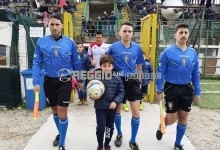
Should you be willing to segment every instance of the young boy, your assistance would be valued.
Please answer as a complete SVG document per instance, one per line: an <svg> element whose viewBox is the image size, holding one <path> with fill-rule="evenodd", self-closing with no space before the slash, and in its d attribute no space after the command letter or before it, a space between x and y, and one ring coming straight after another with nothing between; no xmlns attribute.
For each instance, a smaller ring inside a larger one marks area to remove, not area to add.
<svg viewBox="0 0 220 150"><path fill-rule="evenodd" d="M143 76L142 79L142 88L143 98L140 102L140 104L139 109L142 110L143 110L143 103L142 105L144 97L147 95L148 91L148 85L150 81L151 79L152 81L152 74L153 70L151 62L147 59L145 54L143 51L144 63L142 65Z"/></svg>
<svg viewBox="0 0 220 150"><path fill-rule="evenodd" d="M80 57L81 63L81 70L83 71L87 71L91 69L89 68L93 68L92 67L91 63L87 54L87 52L88 51L84 50L83 43L78 42L76 43L78 52ZM78 104L79 106L83 105L86 106L88 105L87 96L86 88L87 80L83 80L82 84L83 88L82 90L78 90L78 96L80 100Z"/></svg>
<svg viewBox="0 0 220 150"><path fill-rule="evenodd" d="M96 119L97 124L96 131L98 146L97 150L111 150L111 148L109 144L111 140L113 134L114 126L114 122L116 114L117 107L119 106L123 99L124 95L124 87L122 81L120 77L114 76L112 73L112 78L110 79L103 79L101 80L105 86L105 91L104 93L99 99L95 100L94 107L95 107ZM100 70L104 72L109 71L111 72L113 68L113 58L109 55L102 55L100 59ZM105 141L103 146L104 132L105 134Z"/></svg>

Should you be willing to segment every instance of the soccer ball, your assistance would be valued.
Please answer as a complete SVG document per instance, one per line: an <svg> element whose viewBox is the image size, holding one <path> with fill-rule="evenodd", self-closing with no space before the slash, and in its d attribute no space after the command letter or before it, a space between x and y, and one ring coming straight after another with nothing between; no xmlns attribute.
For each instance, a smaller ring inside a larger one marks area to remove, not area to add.
<svg viewBox="0 0 220 150"><path fill-rule="evenodd" d="M165 8L167 9L161 8L161 13L164 18L168 20L175 20L181 16L182 12L180 9L176 9L175 6L183 6L183 4L182 0L165 0L162 4L162 5L167 6L174 6L174 8Z"/></svg>
<svg viewBox="0 0 220 150"><path fill-rule="evenodd" d="M89 97L93 100L99 99L104 93L105 89L105 87L103 83L101 81L97 80L91 80L87 85L87 93Z"/></svg>

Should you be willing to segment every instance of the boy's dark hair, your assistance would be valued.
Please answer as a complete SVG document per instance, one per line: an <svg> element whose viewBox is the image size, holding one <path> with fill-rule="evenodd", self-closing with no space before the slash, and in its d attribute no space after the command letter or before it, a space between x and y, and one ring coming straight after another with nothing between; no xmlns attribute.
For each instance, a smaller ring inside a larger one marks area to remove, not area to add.
<svg viewBox="0 0 220 150"><path fill-rule="evenodd" d="M105 63L113 64L114 62L113 57L109 55L105 54L106 55L102 55L100 59L100 66Z"/></svg>
<svg viewBox="0 0 220 150"><path fill-rule="evenodd" d="M103 33L100 31L96 31L95 35L100 34L103 36Z"/></svg>
<svg viewBox="0 0 220 150"><path fill-rule="evenodd" d="M188 30L189 26L190 25L183 23L179 24L178 24L175 29L175 33L181 28L187 28Z"/></svg>
<svg viewBox="0 0 220 150"><path fill-rule="evenodd" d="M49 19L55 18L56 19L60 20L63 25L63 20L60 14L56 13L51 15L50 15Z"/></svg>
<svg viewBox="0 0 220 150"><path fill-rule="evenodd" d="M76 42L76 45L82 44L83 46L83 42Z"/></svg>
<svg viewBox="0 0 220 150"><path fill-rule="evenodd" d="M123 25L131 26L133 29L133 24L129 22L125 22L121 24L121 28Z"/></svg>

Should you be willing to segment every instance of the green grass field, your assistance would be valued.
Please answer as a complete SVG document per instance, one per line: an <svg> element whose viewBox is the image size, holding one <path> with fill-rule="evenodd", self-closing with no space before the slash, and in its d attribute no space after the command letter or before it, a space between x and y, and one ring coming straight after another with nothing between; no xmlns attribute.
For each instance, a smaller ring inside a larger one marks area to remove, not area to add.
<svg viewBox="0 0 220 150"><path fill-rule="evenodd" d="M219 109L220 111L220 80L203 79L201 81L202 84L201 85L202 94L201 96L201 100L198 105L199 107L204 108L215 109ZM203 84L204 83L206 84ZM217 92L214 92L215 91Z"/></svg>

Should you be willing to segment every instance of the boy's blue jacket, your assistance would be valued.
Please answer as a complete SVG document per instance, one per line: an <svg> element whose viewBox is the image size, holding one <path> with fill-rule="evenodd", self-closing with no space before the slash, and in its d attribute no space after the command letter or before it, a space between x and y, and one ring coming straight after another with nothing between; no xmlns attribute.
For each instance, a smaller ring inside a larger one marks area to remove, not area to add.
<svg viewBox="0 0 220 150"><path fill-rule="evenodd" d="M152 65L150 61L147 59L145 59L143 64L142 65L143 76L142 77L142 86L145 86L149 84L149 81L153 79L152 77L154 76L152 74L153 70Z"/></svg>
<svg viewBox="0 0 220 150"><path fill-rule="evenodd" d="M120 77L112 75L112 79L108 80L101 80L103 83L105 87L105 91L103 95L102 95L100 99L96 100L95 101L94 105L95 109L109 109L109 107L110 103L114 101L117 105L118 106L122 101L124 97L125 91L124 93L124 88L123 83ZM101 69L96 69L99 70Z"/></svg>
<svg viewBox="0 0 220 150"><path fill-rule="evenodd" d="M94 67L91 65L91 62L89 58L86 50L83 50L81 54L80 52L79 54L81 62L81 70L86 71L90 70L90 69Z"/></svg>

